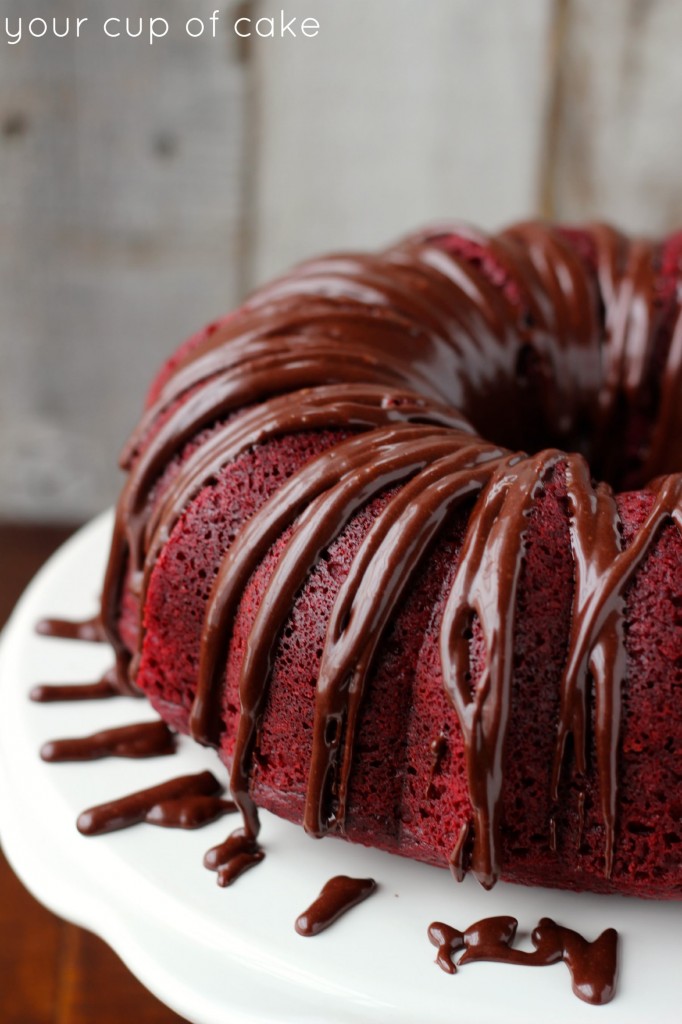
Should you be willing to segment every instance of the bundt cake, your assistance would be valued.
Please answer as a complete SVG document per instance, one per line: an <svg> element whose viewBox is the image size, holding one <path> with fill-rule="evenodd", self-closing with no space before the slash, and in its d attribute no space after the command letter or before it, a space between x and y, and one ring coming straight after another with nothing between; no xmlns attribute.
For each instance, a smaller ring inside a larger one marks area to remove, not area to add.
<svg viewBox="0 0 682 1024"><path fill-rule="evenodd" d="M682 898L682 475L682 329L682 232L660 243L630 239L606 225L567 228L524 222L491 237L458 224L421 232L376 255L339 254L313 260L257 292L240 309L191 338L162 368L121 462L129 477L120 498L103 596L102 621L116 652L119 686L143 692L169 725L215 747L228 767L247 836L256 837L259 806L302 824L312 836L330 833L475 876L488 888L500 877L522 883L665 898Z"/></svg>

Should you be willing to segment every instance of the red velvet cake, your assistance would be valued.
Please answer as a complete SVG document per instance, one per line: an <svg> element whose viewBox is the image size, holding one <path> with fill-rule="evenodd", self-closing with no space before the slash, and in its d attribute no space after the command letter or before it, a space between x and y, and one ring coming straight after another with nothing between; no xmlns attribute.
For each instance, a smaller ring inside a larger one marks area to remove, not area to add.
<svg viewBox="0 0 682 1024"><path fill-rule="evenodd" d="M420 233L376 255L340 254L312 261L256 293L242 308L189 340L160 372L122 461L130 476L121 497L103 599L103 621L116 651L119 685L142 690L169 725L218 748L249 836L258 833L258 805L301 824L313 835L334 834L476 876L488 888L499 876L515 882L675 899L682 898L682 476L682 321L682 233L661 242L633 241L605 225L571 229L532 223L489 237L457 224Z"/></svg>

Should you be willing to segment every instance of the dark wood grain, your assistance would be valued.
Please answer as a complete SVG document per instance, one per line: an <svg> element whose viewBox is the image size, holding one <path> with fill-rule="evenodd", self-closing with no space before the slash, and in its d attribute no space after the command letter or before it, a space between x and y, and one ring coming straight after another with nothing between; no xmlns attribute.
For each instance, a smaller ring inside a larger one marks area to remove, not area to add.
<svg viewBox="0 0 682 1024"><path fill-rule="evenodd" d="M160 1003L136 980L119 959L100 939L88 932L60 920L35 901L23 887L0 852L0 1024L127 1024L182 1024L182 1019ZM30 526L0 523L0 626L4 624L21 592L42 563L73 532L73 527Z"/></svg>

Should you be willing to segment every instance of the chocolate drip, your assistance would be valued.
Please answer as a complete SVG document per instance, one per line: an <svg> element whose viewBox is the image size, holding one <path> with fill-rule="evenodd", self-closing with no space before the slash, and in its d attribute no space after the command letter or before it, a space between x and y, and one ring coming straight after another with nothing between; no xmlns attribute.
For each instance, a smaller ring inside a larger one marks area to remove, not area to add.
<svg viewBox="0 0 682 1024"><path fill-rule="evenodd" d="M245 827L255 836L258 831L257 815L248 790L251 760L260 717L264 706L274 645L298 590L324 549L340 532L353 514L384 489L417 473L424 466L446 456L453 446L453 436L441 428L398 424L347 441L309 463L279 490L242 531L239 545L231 549L221 566L208 602L202 639L197 694L192 716L193 736L215 740L215 735L203 731L221 720L215 713L215 697L219 696L229 628L245 586L257 564L280 533L300 513L293 535L271 578L254 624L240 679L241 714L231 777L231 791L245 814ZM460 481L461 491L471 494L470 470L466 484ZM471 436L462 435L467 445Z"/></svg>
<svg viewBox="0 0 682 1024"><path fill-rule="evenodd" d="M104 674L102 679L93 684L75 685L63 685L47 684L34 687L30 695L31 699L38 702L101 699L119 695L140 696L139 691L129 681L126 674L120 671L121 658L121 645L118 640L114 645L116 660L115 666ZM86 620L69 620L57 618L48 618L40 620L36 626L36 632L40 635L55 638L76 640L89 642L106 643L111 641L101 613Z"/></svg>
<svg viewBox="0 0 682 1024"><path fill-rule="evenodd" d="M204 857L204 866L208 869L217 872L217 882L220 887L227 887L246 871L260 863L266 855L255 838L247 833L244 829L237 829L221 844L210 849Z"/></svg>
<svg viewBox="0 0 682 1024"><path fill-rule="evenodd" d="M76 684L38 684L32 688L29 695L31 700L39 703L107 699L123 695L117 684L117 674L114 667L105 673L100 680L92 683Z"/></svg>
<svg viewBox="0 0 682 1024"><path fill-rule="evenodd" d="M517 592L522 563L528 513L547 476L562 458L560 452L548 451L531 459L507 458L493 474L470 519L455 579L445 606L441 632L441 655L446 689L458 715L464 739L469 790L474 816L474 839L471 860L472 871L485 888L492 888L501 871L501 823L504 749L510 710L513 663L513 642ZM474 688L470 682L470 635L474 617L480 624L487 652L486 665Z"/></svg>
<svg viewBox="0 0 682 1024"><path fill-rule="evenodd" d="M77 821L78 830L84 835L92 836L119 830L145 821L148 814L158 805L170 801L178 802L189 809L188 821L192 822L191 807L196 797L217 795L223 789L211 772L205 771L197 774L178 777L150 788L139 791L101 805L96 806L81 813ZM176 820L180 821L182 807L176 807L174 811ZM197 827L191 823L182 827Z"/></svg>
<svg viewBox="0 0 682 1024"><path fill-rule="evenodd" d="M424 419L450 428L470 429L463 419L444 407L440 411L432 404L407 391L387 392L385 388L346 384L333 387L321 387L276 398L244 412L237 423L229 422L198 448L181 468L171 491L150 514L145 527L145 557L147 570L153 565L156 557L186 505L230 461L253 445L298 429L303 422L307 430L324 429L369 430L394 421L418 423Z"/></svg>
<svg viewBox="0 0 682 1024"><path fill-rule="evenodd" d="M657 538L663 525L673 519L682 530L682 475L669 476L655 484L655 499L647 519L628 548L621 552L616 505L611 491L607 484L592 485L588 468L583 461L574 456L566 459L571 535L576 574L569 653L561 684L561 706L552 776L552 797L557 802L559 781L569 733L573 735L577 773L586 771L586 724L588 720L588 677L593 680L595 692L595 727L601 807L606 832L605 855L605 875L610 876L613 862L617 793L617 761L621 703L621 687L626 674L626 657L623 625L625 589Z"/></svg>
<svg viewBox="0 0 682 1024"><path fill-rule="evenodd" d="M47 618L39 621L35 629L39 635L63 639L70 639L94 642L106 642L107 638L99 615L88 619L76 621L57 618Z"/></svg>
<svg viewBox="0 0 682 1024"><path fill-rule="evenodd" d="M117 630L125 578L143 607L151 572L185 507L239 455L275 437L298 431L340 429L354 433L300 468L246 523L222 560L205 611L191 730L196 739L216 746L221 742L225 667L240 599L255 569L286 530L289 534L250 630L239 681L241 707L230 783L243 816L243 857L258 833L258 816L250 791L251 771L278 637L313 566L364 504L399 484L361 545L336 598L324 642L315 700L312 759L305 802L305 826L312 834L343 830L355 730L375 652L429 547L457 508L472 509L443 618L440 647L445 687L458 715L464 740L472 816L461 823L450 860L457 878L469 866L486 887L500 875L505 749L511 702L516 605L528 519L550 478L564 473L575 574L571 627L561 691L551 789L555 804L565 773L586 771L585 733L594 689L596 745L607 876L613 864L618 797L616 771L620 724L620 694L625 674L623 612L626 589L667 521L682 529L680 476L658 480L648 520L626 547L621 541L615 499L607 484L593 484L585 457L618 473L624 469L620 453L610 464L607 440L639 414L654 382L661 392L639 469L659 473L680 466L682 451L678 394L682 371L682 318L677 300L665 308L675 319L661 373L660 246L630 240L602 224L575 231L531 223L488 237L462 225L439 226L374 256L341 254L309 262L256 294L242 309L199 336L166 374L121 458L130 475L118 509L101 610L106 632L115 647L119 685L130 687L137 666ZM486 664L479 678L470 681L470 636L475 625L486 649ZM172 485L156 488L168 460L183 454ZM556 809L548 822L551 849L556 849ZM185 448L206 427L211 431L194 451ZM505 450L477 435L507 440Z"/></svg>
<svg viewBox="0 0 682 1024"><path fill-rule="evenodd" d="M164 799L152 806L146 813L144 819L146 823L168 828L196 829L209 824L227 814L237 812L237 806L233 801L210 795L197 795L178 798Z"/></svg>
<svg viewBox="0 0 682 1024"><path fill-rule="evenodd" d="M456 881L461 882L465 878L468 866L471 860L472 825L470 821L466 820L461 825L454 845L449 857L449 865L450 871Z"/></svg>
<svg viewBox="0 0 682 1024"><path fill-rule="evenodd" d="M44 761L52 762L96 760L110 756L126 758L143 758L166 755L175 753L175 736L163 721L140 723L106 730L84 737L54 740L46 742L41 748L40 755Z"/></svg>
<svg viewBox="0 0 682 1024"><path fill-rule="evenodd" d="M370 878L357 879L342 875L331 878L324 886L316 900L298 917L295 923L295 929L300 935L307 936L316 935L327 928L353 907L363 901L376 890L376 881Z"/></svg>
<svg viewBox="0 0 682 1024"><path fill-rule="evenodd" d="M107 635L115 648L118 677L128 687L129 655L118 634L116 619L122 584L129 562L132 572L132 583L138 590L142 602L151 570L161 546L168 537L187 500L215 475L221 467L257 442L298 429L346 427L359 430L369 429L374 435L383 424L433 423L446 428L471 432L472 428L457 412L425 400L413 392L354 384L352 372L342 388L320 386L313 391L288 394L285 399L262 401L268 394L286 390L287 382L296 386L307 382L291 376L285 364L280 377L271 366L259 389L247 396L239 392L234 402L261 400L257 408L243 413L226 424L209 444L201 449L182 471L178 485L157 513L151 514L148 507L150 490L166 460L202 427L205 417L211 418L200 405L199 414L191 402L179 409L148 444L144 458L137 461L119 501L104 589L102 615ZM226 416L233 407L228 404L221 411ZM363 363L365 380L369 369Z"/></svg>
<svg viewBox="0 0 682 1024"><path fill-rule="evenodd" d="M144 608L144 600L155 561L187 503L204 486L217 475L225 464L258 442L298 429L304 424L306 429L341 429L359 431L375 431L383 425L433 423L445 428L472 431L462 417L443 407L439 408L408 391L388 391L384 388L347 384L342 387L322 387L271 400L243 413L237 420L228 422L194 453L181 468L170 492L149 515L144 531L145 561L140 588L140 608ZM196 736L207 742L216 742L209 736L207 726L197 724L202 715L198 706L194 713ZM141 619L139 626L142 637L145 625ZM198 703L203 706L203 696Z"/></svg>
<svg viewBox="0 0 682 1024"><path fill-rule="evenodd" d="M474 840L471 861L472 871L486 888L494 884L501 871L500 839L504 747L510 710L514 619L517 587L523 558L524 520L545 476L560 463L565 466L576 580L568 658L561 685L561 704L552 777L552 798L558 803L558 787L569 733L574 736L578 776L586 771L585 726L588 719L588 678L593 677L595 689L596 741L602 812L605 828L605 875L612 871L617 793L616 765L620 719L620 692L625 673L625 654L623 628L624 593L630 579L649 551L664 523L673 518L682 529L682 476L666 477L658 486L653 508L629 549L621 553L615 502L610 488L604 483L593 489L588 466L582 457L549 451L494 476L471 516L455 580L445 607L441 635L441 653L446 687L458 714L464 736L470 796L474 815ZM473 692L468 680L470 626L475 615L480 623L486 643L487 664ZM549 822L550 841L556 842L556 826ZM452 861L461 864L462 843Z"/></svg>
<svg viewBox="0 0 682 1024"><path fill-rule="evenodd" d="M490 473L490 466L500 461L501 451L466 438L456 452L436 459L403 487L374 525L357 554L338 595L329 621L317 686L311 764L304 822L306 829L315 835L322 835L330 825L325 809L325 800L331 788L337 792L337 807L334 818L335 825L343 827L355 725L374 653L395 608L404 594L428 547L455 509L476 495ZM338 762L338 750L345 733L345 740L336 782L332 778Z"/></svg>
<svg viewBox="0 0 682 1024"><path fill-rule="evenodd" d="M438 947L437 965L449 973L455 973L454 953L464 950L456 966L475 961L488 961L530 966L549 966L562 960L569 969L574 994L584 1001L596 1005L602 1005L614 998L616 982L618 934L613 928L606 929L594 942L587 941L578 933L547 918L542 918L532 933L533 953L512 948L518 924L514 917L501 916L482 919L471 926L464 932L437 921L428 927L428 935L432 944Z"/></svg>
<svg viewBox="0 0 682 1024"><path fill-rule="evenodd" d="M441 922L433 922L428 927L427 932L430 943L438 948L436 963L444 972L453 974L457 972L457 968L452 955L464 948L463 934L459 929Z"/></svg>

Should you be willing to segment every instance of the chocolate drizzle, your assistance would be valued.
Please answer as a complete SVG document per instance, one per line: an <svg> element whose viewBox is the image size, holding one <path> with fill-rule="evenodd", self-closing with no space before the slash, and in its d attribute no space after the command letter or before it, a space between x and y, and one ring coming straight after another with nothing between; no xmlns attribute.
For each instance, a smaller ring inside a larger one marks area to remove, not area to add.
<svg viewBox="0 0 682 1024"><path fill-rule="evenodd" d="M92 683L68 684L38 684L32 688L29 695L31 700L38 703L63 702L107 699L124 695L118 684L117 670L113 667L98 680Z"/></svg>
<svg viewBox="0 0 682 1024"><path fill-rule="evenodd" d="M259 823L249 785L278 637L312 568L357 512L380 493L395 488L358 550L334 603L324 642L315 698L312 754L303 822L312 835L343 831L356 727L375 652L433 541L458 508L470 511L466 533L443 616L440 647L445 689L457 713L464 741L472 815L453 837L452 870L460 878L469 867L486 888L500 876L505 746L511 709L516 608L529 518L551 477L564 474L574 572L571 624L560 695L550 794L557 805L561 780L573 776L580 790L586 767L586 731L593 692L605 875L612 871L618 807L617 773L621 690L626 672L623 619L626 589L667 523L682 531L682 477L666 475L648 486L653 500L646 522L626 546L622 541L616 501L609 484L594 483L587 460L616 477L669 472L682 464L682 424L678 398L682 377L682 319L677 298L664 307L658 295L661 248L598 225L576 231L524 223L491 238L460 225L431 229L376 256L338 255L312 261L257 293L243 308L197 338L163 377L121 459L129 478L119 503L102 607L103 626L116 651L118 685L132 689L138 662L120 636L118 622L124 585L138 598L141 613L154 564L189 503L237 456L274 437L306 430L344 429L343 439L304 465L246 522L223 558L206 604L190 730L199 741L220 746L225 667L240 599L254 571L285 530L289 534L251 627L239 679L240 712L230 785L245 822L211 867L255 857ZM636 464L607 443L646 407L650 429ZM472 684L472 627L479 629L486 652L486 664ZM156 487L169 460L186 452L170 487ZM547 822L550 848L557 849L556 813ZM201 445L185 449L207 427ZM138 655L145 640L140 616Z"/></svg>
<svg viewBox="0 0 682 1024"><path fill-rule="evenodd" d="M561 453L549 451L530 459L507 458L492 475L474 511L463 546L454 583L445 606L441 635L441 655L446 689L456 709L464 737L470 798L474 814L474 839L471 857L471 870L484 887L492 888L500 873L500 818L502 809L503 753L511 702L514 621L528 512L545 478L561 459ZM474 615L481 625L487 653L487 664L473 690L470 681L470 633Z"/></svg>
<svg viewBox="0 0 682 1024"><path fill-rule="evenodd" d="M302 936L315 936L327 928L353 907L363 901L375 891L377 886L375 880L370 878L354 878L342 875L331 878L325 885L316 899L295 921L295 930Z"/></svg>
<svg viewBox="0 0 682 1024"><path fill-rule="evenodd" d="M542 918L532 933L533 953L512 948L518 924L514 917L501 916L483 919L472 925L463 932L440 921L429 924L428 935L431 943L438 948L436 963L446 972L455 973L457 968L453 959L455 953L465 950L457 963L458 968L473 961L488 961L529 966L548 966L563 960L569 969L574 994L584 1001L601 1006L613 999L616 984L618 935L613 928L606 929L593 943L586 940L578 933L558 924L549 918Z"/></svg>
<svg viewBox="0 0 682 1024"><path fill-rule="evenodd" d="M612 869L617 798L617 761L622 685L627 670L623 628L624 593L628 583L650 550L665 522L672 521L682 530L682 478L679 474L661 479L653 484L655 499L647 518L629 547L621 551L618 517L613 495L605 484L592 485L587 468L582 460L572 457L566 459L568 495L571 506L571 535L576 574L571 640L561 687L561 707L552 779L552 795L556 802L567 736L573 735L577 773L586 771L586 724L588 720L588 676L594 681L598 768L602 815L606 829L605 874L610 875Z"/></svg>
<svg viewBox="0 0 682 1024"><path fill-rule="evenodd" d="M430 941L437 949L436 964L446 973L454 974L458 970L452 955L465 948L463 933L458 929L442 922L432 922L428 927L427 933Z"/></svg>
<svg viewBox="0 0 682 1024"><path fill-rule="evenodd" d="M103 628L100 616L98 615L84 620L68 620L57 618L48 618L40 620L36 627L37 634L63 639L70 639L94 642L106 642L107 638Z"/></svg>
<svg viewBox="0 0 682 1024"><path fill-rule="evenodd" d="M187 797L163 799L153 805L146 813L144 819L146 823L168 828L196 829L211 823L226 815L237 811L237 805L232 801L217 796L200 794Z"/></svg>
<svg viewBox="0 0 682 1024"><path fill-rule="evenodd" d="M176 751L174 735L163 721L146 722L104 730L88 736L68 739L60 739L46 742L41 748L40 755L43 760L50 762L95 760L110 756L128 758L145 758L172 754Z"/></svg>
<svg viewBox="0 0 682 1024"><path fill-rule="evenodd" d="M166 782L91 808L81 813L77 821L77 828L83 835L94 836L126 828L146 821L151 814L154 824L171 824L170 814L175 827L194 828L207 823L204 798L215 796L222 791L221 785L209 770L197 774L177 777ZM198 806L198 814L193 813ZM175 806L170 809L171 801Z"/></svg>
<svg viewBox="0 0 682 1024"><path fill-rule="evenodd" d="M116 664L104 673L101 679L93 683L83 684L41 684L33 688L30 694L31 700L40 703L104 699L116 696L141 696L140 692L129 680L126 674L120 671L120 657L115 646ZM102 643L110 642L101 614L84 620L71 620L56 618L46 618L39 621L36 626L36 632L40 635L52 638Z"/></svg>
<svg viewBox="0 0 682 1024"><path fill-rule="evenodd" d="M219 886L226 887L230 885L245 872L254 867L264 859L265 853L253 836L249 835L245 829L237 829L227 837L224 842L208 850L204 857L204 865L207 869L217 872L217 882Z"/></svg>

